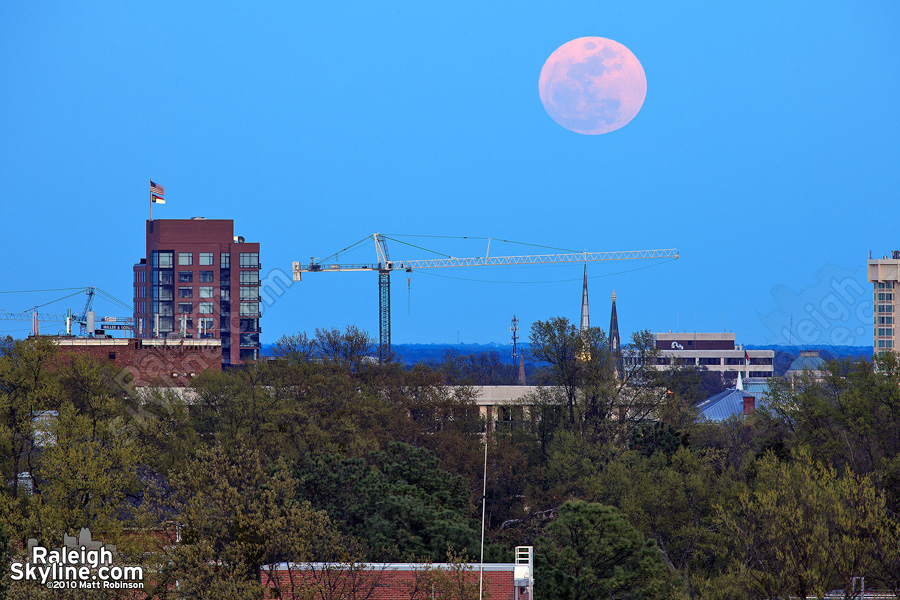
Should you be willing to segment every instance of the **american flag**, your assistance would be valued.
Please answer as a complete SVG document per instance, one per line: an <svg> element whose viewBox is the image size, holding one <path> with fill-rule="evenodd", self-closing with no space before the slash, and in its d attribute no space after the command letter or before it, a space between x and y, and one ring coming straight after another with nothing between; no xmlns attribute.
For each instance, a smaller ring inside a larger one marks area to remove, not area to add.
<svg viewBox="0 0 900 600"><path fill-rule="evenodd" d="M164 196L165 191L163 186L157 184L150 179L150 189L151 193L156 195L160 197Z"/></svg>

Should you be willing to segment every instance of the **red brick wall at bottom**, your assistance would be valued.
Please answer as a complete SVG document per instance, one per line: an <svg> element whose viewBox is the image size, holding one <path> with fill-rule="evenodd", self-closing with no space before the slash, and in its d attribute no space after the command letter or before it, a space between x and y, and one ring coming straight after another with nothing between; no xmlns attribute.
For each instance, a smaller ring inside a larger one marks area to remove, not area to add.
<svg viewBox="0 0 900 600"><path fill-rule="evenodd" d="M313 598L365 598L369 600L429 600L443 596L433 596L431 588L421 589L415 594L416 579L427 565L417 565L418 568L383 568L375 563L362 571L356 571L336 565L325 568L310 568L305 565L298 565L289 569L282 566L271 576L265 568L261 574L262 583L268 588L278 588L282 599L298 600L308 597L303 593L316 588L327 590L331 593L313 594ZM519 588L517 597L514 582L514 573L511 565L509 570L493 570L484 572L485 599L496 600L528 600L527 588ZM468 581L475 584L476 595L479 573L477 565L474 570L467 571L465 575Z"/></svg>

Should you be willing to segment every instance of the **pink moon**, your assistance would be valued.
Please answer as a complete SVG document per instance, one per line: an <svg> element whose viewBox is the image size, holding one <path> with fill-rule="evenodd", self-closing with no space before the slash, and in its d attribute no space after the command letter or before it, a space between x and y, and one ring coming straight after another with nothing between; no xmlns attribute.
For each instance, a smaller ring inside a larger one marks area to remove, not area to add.
<svg viewBox="0 0 900 600"><path fill-rule="evenodd" d="M543 65L539 80L540 99L548 115L561 126L574 132L589 135L603 134L622 128L637 115L645 99L647 85L644 71L639 61L630 50L618 42L600 37L583 37L565 43L552 53Z"/></svg>

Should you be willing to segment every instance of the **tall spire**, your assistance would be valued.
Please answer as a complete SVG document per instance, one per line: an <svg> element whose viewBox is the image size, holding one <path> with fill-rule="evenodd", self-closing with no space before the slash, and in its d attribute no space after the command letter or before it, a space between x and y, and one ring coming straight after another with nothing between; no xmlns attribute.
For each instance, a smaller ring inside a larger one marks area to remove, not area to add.
<svg viewBox="0 0 900 600"><path fill-rule="evenodd" d="M590 327L589 317L588 294L588 288L586 266L586 262L584 268L583 292L581 312L580 331L583 333L587 331Z"/></svg>
<svg viewBox="0 0 900 600"><path fill-rule="evenodd" d="M611 352L617 352L620 348L620 337L617 317L616 300L616 294L614 289L612 295L612 303L610 324L609 331L609 344Z"/></svg>

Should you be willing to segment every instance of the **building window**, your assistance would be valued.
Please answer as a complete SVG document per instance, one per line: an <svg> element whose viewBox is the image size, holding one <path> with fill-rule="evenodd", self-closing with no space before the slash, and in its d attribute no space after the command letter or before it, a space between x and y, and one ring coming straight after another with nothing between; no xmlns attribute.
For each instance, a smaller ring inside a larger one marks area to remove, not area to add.
<svg viewBox="0 0 900 600"><path fill-rule="evenodd" d="M213 283L214 279L213 271L199 271L199 282L204 283Z"/></svg>
<svg viewBox="0 0 900 600"><path fill-rule="evenodd" d="M762 371L749 371L748 377L767 378L772 376L773 374L772 372Z"/></svg>
<svg viewBox="0 0 900 600"><path fill-rule="evenodd" d="M214 329L214 319L209 317L199 318L199 326L202 330L201 338L212 338L213 336L212 330Z"/></svg>
<svg viewBox="0 0 900 600"><path fill-rule="evenodd" d="M173 264L173 251L154 251L152 258L152 266L155 268L172 268Z"/></svg>
<svg viewBox="0 0 900 600"><path fill-rule="evenodd" d="M199 252L199 260L198 264L201 266L213 266L213 253L209 252Z"/></svg>
<svg viewBox="0 0 900 600"><path fill-rule="evenodd" d="M220 315L224 317L230 315L230 302L226 301L220 301Z"/></svg>
<svg viewBox="0 0 900 600"><path fill-rule="evenodd" d="M881 292L879 293L878 294L878 300L881 301L893 301L893 293L889 292Z"/></svg>
<svg viewBox="0 0 900 600"><path fill-rule="evenodd" d="M892 282L879 282L878 284L878 288L881 289L893 289L894 287L894 282L890 281Z"/></svg>
<svg viewBox="0 0 900 600"><path fill-rule="evenodd" d="M158 300L165 301L173 300L173 294L174 296L173 288L166 286L164 287L158 287L156 297Z"/></svg>
<svg viewBox="0 0 900 600"><path fill-rule="evenodd" d="M259 316L259 302L240 302L240 316Z"/></svg>
<svg viewBox="0 0 900 600"><path fill-rule="evenodd" d="M171 285L173 282L173 272L170 270L158 270L157 273L157 283L164 285Z"/></svg>
<svg viewBox="0 0 900 600"><path fill-rule="evenodd" d="M878 305L878 312L881 313L892 313L893 311L893 305Z"/></svg>
<svg viewBox="0 0 900 600"><path fill-rule="evenodd" d="M259 346L259 333L240 333L240 346L245 347L252 347Z"/></svg>
<svg viewBox="0 0 900 600"><path fill-rule="evenodd" d="M240 268L260 268L259 261L259 253L240 253Z"/></svg>
<svg viewBox="0 0 900 600"><path fill-rule="evenodd" d="M211 286L199 286L199 298L204 299L213 298L213 294L214 288Z"/></svg>
<svg viewBox="0 0 900 600"><path fill-rule="evenodd" d="M230 253L220 253L220 268L224 269L226 268L230 268Z"/></svg>
<svg viewBox="0 0 900 600"><path fill-rule="evenodd" d="M240 282L243 286L245 284L258 285L259 283L259 271L240 271Z"/></svg>
<svg viewBox="0 0 900 600"><path fill-rule="evenodd" d="M220 330L223 336L230 331L229 326L229 319L223 316L220 320Z"/></svg>
<svg viewBox="0 0 900 600"><path fill-rule="evenodd" d="M725 360L725 364L728 365L743 365L744 363L744 358L733 358L727 357Z"/></svg>
<svg viewBox="0 0 900 600"><path fill-rule="evenodd" d="M713 365L721 365L721 359L717 357L713 358L708 358L702 357L698 359L699 365L704 365L708 366Z"/></svg>
<svg viewBox="0 0 900 600"><path fill-rule="evenodd" d="M883 325L893 325L894 323L894 318L892 317L885 317L881 316L883 317L878 317L878 324Z"/></svg>
<svg viewBox="0 0 900 600"><path fill-rule="evenodd" d="M258 360L258 349L240 349L240 360Z"/></svg>
<svg viewBox="0 0 900 600"><path fill-rule="evenodd" d="M178 310L179 314L193 314L193 304L188 302L189 303L183 303L179 302L178 305Z"/></svg>
<svg viewBox="0 0 900 600"><path fill-rule="evenodd" d="M749 365L773 365L773 358L763 358L751 357Z"/></svg>
<svg viewBox="0 0 900 600"><path fill-rule="evenodd" d="M240 332L259 332L259 319L247 319L241 318L239 324L239 328Z"/></svg>
<svg viewBox="0 0 900 600"><path fill-rule="evenodd" d="M221 288L220 291L220 300L223 301L230 301L230 289L228 288Z"/></svg>
<svg viewBox="0 0 900 600"><path fill-rule="evenodd" d="M182 266L188 266L192 265L192 259L193 253L178 253L178 264Z"/></svg>
<svg viewBox="0 0 900 600"><path fill-rule="evenodd" d="M881 336L892 336L894 335L893 330L893 328L878 328L878 335Z"/></svg>
<svg viewBox="0 0 900 600"><path fill-rule="evenodd" d="M260 297L259 291L259 287L246 287L242 286L240 289L240 300L253 300L258 301Z"/></svg>
<svg viewBox="0 0 900 600"><path fill-rule="evenodd" d="M178 296L180 298L193 298L193 287L179 287L179 291Z"/></svg>
<svg viewBox="0 0 900 600"><path fill-rule="evenodd" d="M199 314L213 314L213 302L199 302Z"/></svg>
<svg viewBox="0 0 900 600"><path fill-rule="evenodd" d="M181 283L189 283L193 281L193 271L179 271L178 282Z"/></svg>

